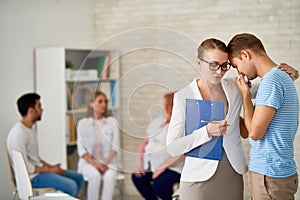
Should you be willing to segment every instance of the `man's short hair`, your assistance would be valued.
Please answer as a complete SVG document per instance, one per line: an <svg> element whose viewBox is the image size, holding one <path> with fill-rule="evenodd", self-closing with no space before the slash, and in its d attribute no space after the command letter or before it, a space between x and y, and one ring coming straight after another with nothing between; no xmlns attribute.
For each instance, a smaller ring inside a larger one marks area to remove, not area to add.
<svg viewBox="0 0 300 200"><path fill-rule="evenodd" d="M29 93L22 95L17 101L17 103L18 109L22 117L26 115L28 111L28 110L30 107L34 107L36 103L36 101L40 99L40 96L38 94L34 93Z"/></svg>
<svg viewBox="0 0 300 200"><path fill-rule="evenodd" d="M266 52L262 43L257 37L251 34L245 33L241 34L238 34L233 37L230 41L228 45L229 54L230 58L239 56L241 51L244 50L248 49L254 52L255 53L259 54L263 52Z"/></svg>

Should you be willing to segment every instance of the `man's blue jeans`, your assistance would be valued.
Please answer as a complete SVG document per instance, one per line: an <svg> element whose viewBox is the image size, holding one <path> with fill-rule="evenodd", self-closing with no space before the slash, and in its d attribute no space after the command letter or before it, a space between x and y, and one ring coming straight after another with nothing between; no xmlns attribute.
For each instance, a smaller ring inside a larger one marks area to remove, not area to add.
<svg viewBox="0 0 300 200"><path fill-rule="evenodd" d="M56 189L68 194L74 197L78 196L81 190L84 180L82 175L73 171L65 170L65 172L64 176L56 175L58 174L48 173L40 173L32 179L32 187L35 188L47 188L47 187Z"/></svg>

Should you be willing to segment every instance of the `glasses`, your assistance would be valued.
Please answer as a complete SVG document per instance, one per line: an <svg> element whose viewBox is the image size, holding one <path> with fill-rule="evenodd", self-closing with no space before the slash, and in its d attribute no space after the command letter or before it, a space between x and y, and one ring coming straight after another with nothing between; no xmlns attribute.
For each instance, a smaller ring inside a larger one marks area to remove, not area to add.
<svg viewBox="0 0 300 200"><path fill-rule="evenodd" d="M213 61L215 62L209 62L205 60L200 58L200 60L205 62L209 64L209 67L211 71L216 71L220 69L220 67L222 71L228 71L230 69L231 65L229 62L226 62L222 64L218 64L220 63Z"/></svg>

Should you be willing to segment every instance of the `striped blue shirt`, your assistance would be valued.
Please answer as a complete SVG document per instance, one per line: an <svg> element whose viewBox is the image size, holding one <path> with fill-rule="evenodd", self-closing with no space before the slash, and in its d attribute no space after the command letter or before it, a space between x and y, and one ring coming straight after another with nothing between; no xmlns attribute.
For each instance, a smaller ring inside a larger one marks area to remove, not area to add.
<svg viewBox="0 0 300 200"><path fill-rule="evenodd" d="M255 104L258 105L274 107L276 110L272 120L267 129L264 137L257 141L249 139L251 145L250 150L249 170L272 177L288 177L296 173L296 165L294 159L294 140L298 125L299 106L297 92L294 83L287 73L274 66L271 70L262 77L258 91Z"/></svg>

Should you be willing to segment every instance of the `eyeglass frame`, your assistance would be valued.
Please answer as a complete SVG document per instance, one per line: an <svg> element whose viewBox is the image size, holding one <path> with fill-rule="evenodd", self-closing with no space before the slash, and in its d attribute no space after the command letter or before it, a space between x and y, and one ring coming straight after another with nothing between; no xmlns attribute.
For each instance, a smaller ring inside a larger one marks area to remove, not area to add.
<svg viewBox="0 0 300 200"><path fill-rule="evenodd" d="M209 62L201 58L199 58L200 60L205 62L209 64L209 69L212 71L218 71L221 67L221 71L229 71L229 70L231 67L232 66L230 62L226 62L222 64L217 63L219 62L212 61L214 62ZM213 63L214 64L218 66L219 67L215 69L213 68L212 68ZM223 67L225 63L226 65L224 66L227 66L227 70L223 70Z"/></svg>

